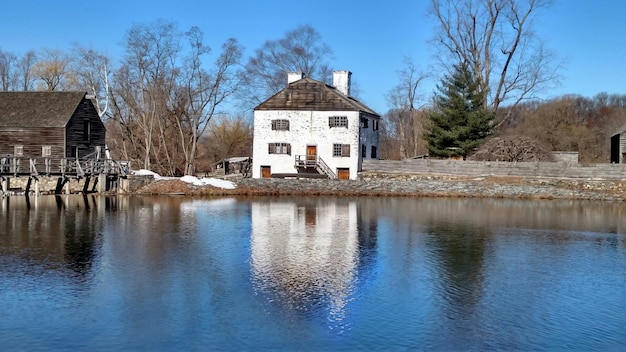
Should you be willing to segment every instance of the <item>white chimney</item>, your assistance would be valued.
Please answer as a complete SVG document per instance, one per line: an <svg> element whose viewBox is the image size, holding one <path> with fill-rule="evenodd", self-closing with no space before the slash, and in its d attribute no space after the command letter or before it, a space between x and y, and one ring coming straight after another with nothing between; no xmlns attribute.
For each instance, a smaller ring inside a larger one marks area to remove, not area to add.
<svg viewBox="0 0 626 352"><path fill-rule="evenodd" d="M351 71L340 70L342 71L333 71L333 86L339 91L346 96L350 96L351 78Z"/></svg>
<svg viewBox="0 0 626 352"><path fill-rule="evenodd" d="M304 78L304 73L302 72L288 72L287 76L288 80L288 84L292 83L301 79Z"/></svg>

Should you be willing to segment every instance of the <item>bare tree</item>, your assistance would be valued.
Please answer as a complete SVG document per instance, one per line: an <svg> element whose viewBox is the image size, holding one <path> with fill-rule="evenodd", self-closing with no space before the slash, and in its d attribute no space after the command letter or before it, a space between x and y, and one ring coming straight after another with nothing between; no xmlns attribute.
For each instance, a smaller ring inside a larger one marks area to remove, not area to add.
<svg viewBox="0 0 626 352"><path fill-rule="evenodd" d="M464 62L469 64L485 95L485 102L496 114L501 104L506 103L513 107L524 99L532 98L535 93L558 82L558 70L560 66L550 52L544 48L543 44L533 33L533 21L539 11L549 5L552 0L431 0L432 4L430 13L436 20L439 28L434 39L443 64L449 58L454 64ZM499 123L503 123L509 116L505 114Z"/></svg>
<svg viewBox="0 0 626 352"><path fill-rule="evenodd" d="M195 26L185 33L180 32L175 23L162 21L147 25L136 25L128 32L126 40L126 57L114 75L112 107L111 115L120 127L117 131L123 136L123 143L114 144L121 154L138 161L146 169L152 169L160 173L169 175L194 174L199 140L206 132L207 124L239 86L241 75L237 69L243 51L235 39L228 39L223 46L213 65L206 63L205 58L210 52L210 48L203 43L203 33ZM185 38L190 46L184 45Z"/></svg>
<svg viewBox="0 0 626 352"><path fill-rule="evenodd" d="M493 138L483 145L475 154L468 158L469 160L490 161L520 162L537 161L554 161L554 158L550 151L542 146L537 140L523 136L505 136Z"/></svg>
<svg viewBox="0 0 626 352"><path fill-rule="evenodd" d="M302 72L308 77L326 82L332 79L332 70L327 62L332 56L332 50L326 43L322 42L322 38L319 32L309 25L302 25L286 33L284 38L266 41L261 48L257 49L254 56L250 58L246 66L246 70L249 90L245 94L251 103L259 103L279 91L286 86L286 76L288 72Z"/></svg>
<svg viewBox="0 0 626 352"><path fill-rule="evenodd" d="M44 49L39 56L39 60L33 65L32 70L34 77L43 82L43 85L39 88L42 90L52 91L65 89L75 83L71 80L73 79L70 69L70 60L68 56L59 49Z"/></svg>
<svg viewBox="0 0 626 352"><path fill-rule="evenodd" d="M411 59L405 58L405 67L398 72L399 82L386 96L388 104L390 108L386 115L386 119L389 125L386 132L390 135L395 135L398 140L400 158L419 155L421 151L426 152L426 146L421 135L425 126L424 125L427 118L420 110L418 104L422 105L423 96L419 95L418 89L423 80L429 76L425 73L420 71Z"/></svg>
<svg viewBox="0 0 626 352"><path fill-rule="evenodd" d="M205 153L215 162L225 158L236 156L246 156L251 155L252 137L252 128L249 122L245 118L240 115L234 117L230 117L222 114L219 118L215 119L210 128L209 133L209 137L205 145Z"/></svg>
<svg viewBox="0 0 626 352"><path fill-rule="evenodd" d="M180 49L180 35L175 24L161 20L151 25L143 24L136 24L127 32L125 44L126 56L115 75L115 85L112 91L115 106L113 118L124 127L122 131L125 135L125 142L131 144L132 153L127 156L142 157L141 165L146 169L151 169L153 157L159 162L166 158L171 165L171 160L167 150L159 150L158 147L163 145L165 137L164 126L161 124L161 135L158 136L159 125L168 114L166 105L172 95L174 84L174 75L178 74L177 59ZM158 170L172 173L172 167L165 170ZM128 151L128 145L124 145L124 150ZM158 154L163 151L163 155Z"/></svg>
<svg viewBox="0 0 626 352"><path fill-rule="evenodd" d="M21 57L11 52L0 50L0 90L5 91L25 91L32 90L34 79L32 72L33 67L36 62L36 57L34 51L29 51Z"/></svg>
<svg viewBox="0 0 626 352"><path fill-rule="evenodd" d="M14 90L16 85L15 66L17 62L17 58L16 55L10 52L2 51L0 48L0 90L5 91Z"/></svg>
<svg viewBox="0 0 626 352"><path fill-rule="evenodd" d="M18 90L29 91L33 89L34 83L36 78L33 69L37 60L36 52L29 50L19 59L16 65L17 73L17 82Z"/></svg>
<svg viewBox="0 0 626 352"><path fill-rule="evenodd" d="M73 50L73 71L76 77L77 84L80 88L85 90L96 97L97 102L96 107L98 113L102 118L106 113L108 108L109 98L109 86L111 61L106 55L96 52L95 50L86 48L76 44Z"/></svg>
<svg viewBox="0 0 626 352"><path fill-rule="evenodd" d="M182 112L176 120L185 159L185 174L190 175L195 173L195 164L198 151L198 140L205 133L209 122L217 112L218 108L238 89L241 75L236 69L242 55L242 48L235 39L229 39L222 46L222 51L210 70L203 69L202 57L210 52L210 48L202 43L203 34L197 27L193 27L185 34L189 40L190 50L188 57L184 60L182 80L177 101L182 104L175 111Z"/></svg>

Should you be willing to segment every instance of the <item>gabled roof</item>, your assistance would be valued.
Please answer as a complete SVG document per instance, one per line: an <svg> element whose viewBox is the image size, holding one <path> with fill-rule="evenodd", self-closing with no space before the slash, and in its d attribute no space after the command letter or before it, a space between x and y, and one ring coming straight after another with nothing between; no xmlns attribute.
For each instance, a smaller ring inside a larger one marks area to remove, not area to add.
<svg viewBox="0 0 626 352"><path fill-rule="evenodd" d="M624 134L626 131L626 124L625 124L619 128L616 132L611 135L611 137L616 136L614 135Z"/></svg>
<svg viewBox="0 0 626 352"><path fill-rule="evenodd" d="M85 92L70 92L43 91L39 92L0 92L0 127L26 128L31 127L65 127L65 126L86 94Z"/></svg>
<svg viewBox="0 0 626 352"><path fill-rule="evenodd" d="M338 91L336 88L321 82L306 77L291 83L285 88L256 107L254 110L295 110L318 111L358 111L380 117L380 115L356 99L345 95Z"/></svg>

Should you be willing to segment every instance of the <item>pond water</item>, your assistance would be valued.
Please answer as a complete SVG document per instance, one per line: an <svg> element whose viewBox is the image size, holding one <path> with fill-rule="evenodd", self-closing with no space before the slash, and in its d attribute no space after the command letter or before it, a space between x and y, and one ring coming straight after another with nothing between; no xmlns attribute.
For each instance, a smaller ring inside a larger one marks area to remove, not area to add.
<svg viewBox="0 0 626 352"><path fill-rule="evenodd" d="M0 199L0 346L4 351L98 350L166 351L173 350L428 350L619 351L626 346L626 205L619 203L458 199L299 197L194 199L182 197L145 197L47 196L35 198L12 197Z"/></svg>

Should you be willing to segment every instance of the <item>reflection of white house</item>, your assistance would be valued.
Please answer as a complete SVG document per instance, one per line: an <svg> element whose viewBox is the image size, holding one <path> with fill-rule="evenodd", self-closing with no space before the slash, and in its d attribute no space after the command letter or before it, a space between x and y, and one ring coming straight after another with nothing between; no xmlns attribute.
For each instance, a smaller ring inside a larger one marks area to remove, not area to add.
<svg viewBox="0 0 626 352"><path fill-rule="evenodd" d="M313 176L317 174L323 177L345 179L356 179L363 159L378 159L379 125L380 116L362 103L350 96L350 87L351 73L347 71L334 71L333 86L308 78L304 78L302 73L289 73L288 78L288 86L258 106L254 109L253 178L294 175L295 174Z"/></svg>
<svg viewBox="0 0 626 352"><path fill-rule="evenodd" d="M272 299L279 298L290 308L301 309L310 304L320 304L319 299L323 300L333 321L341 321L344 316L348 297L353 286L359 260L359 250L357 221L357 206L355 202L344 203L330 202L326 203L318 198L307 204L285 201L261 201L252 203L251 214L252 231L251 238L251 262L256 287L259 291L273 295Z"/></svg>

